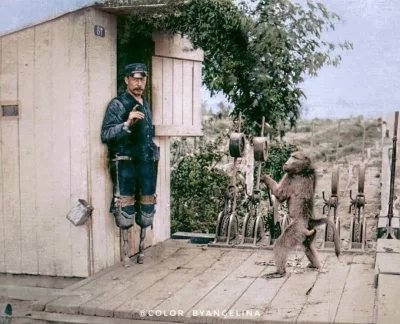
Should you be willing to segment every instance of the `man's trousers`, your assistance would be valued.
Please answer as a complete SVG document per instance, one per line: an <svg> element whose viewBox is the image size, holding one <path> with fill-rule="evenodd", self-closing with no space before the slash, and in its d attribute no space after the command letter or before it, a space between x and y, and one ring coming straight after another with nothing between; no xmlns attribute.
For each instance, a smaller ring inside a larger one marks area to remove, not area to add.
<svg viewBox="0 0 400 324"><path fill-rule="evenodd" d="M127 229L133 226L134 220L142 229L152 225L155 212L155 205L156 201L155 197L156 185L156 165L154 161L140 161L128 159L124 160L122 156L119 160L112 160L110 168L110 172L113 185L113 199L111 207L111 211L115 217L116 225L122 229Z"/></svg>

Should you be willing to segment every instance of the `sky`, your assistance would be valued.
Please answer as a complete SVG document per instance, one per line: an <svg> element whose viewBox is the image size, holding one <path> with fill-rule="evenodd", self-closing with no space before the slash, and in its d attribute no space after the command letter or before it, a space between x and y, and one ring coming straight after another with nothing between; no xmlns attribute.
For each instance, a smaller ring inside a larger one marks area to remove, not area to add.
<svg viewBox="0 0 400 324"><path fill-rule="evenodd" d="M388 112L400 110L400 1L396 0L318 0L331 11L337 13L343 21L337 25L335 30L326 35L327 41L340 42L347 40L353 43L355 49L341 52L342 61L338 68L327 66L318 71L318 76L311 79L307 79L301 86L307 97L305 104L307 112L302 114L302 118L343 118L361 115L374 117L381 114L380 111ZM207 91L203 88L204 100L212 105L224 100L223 96L209 99Z"/></svg>
<svg viewBox="0 0 400 324"><path fill-rule="evenodd" d="M0 0L0 34L5 32L33 22L39 21L49 16L67 12L84 6L89 3L93 3L95 0ZM102 0L98 1L102 3Z"/></svg>
<svg viewBox="0 0 400 324"><path fill-rule="evenodd" d="M307 99L304 104L306 111L301 117L306 118L343 118L351 116L363 115L374 117L382 112L390 112L400 108L400 41L400 1L396 0L318 0L331 11L336 13L342 18L343 22L336 26L336 30L326 35L326 40L337 42L347 40L353 43L354 50L341 52L342 61L339 67L333 67L327 66L321 69L318 76L311 79L307 79L301 86L305 92ZM53 14L61 13L78 8L94 1L90 0L0 0L0 33L10 30ZM210 98L208 91L202 88L202 98L208 105L215 106L226 99L221 94L216 97ZM296 0L304 3L306 0Z"/></svg>

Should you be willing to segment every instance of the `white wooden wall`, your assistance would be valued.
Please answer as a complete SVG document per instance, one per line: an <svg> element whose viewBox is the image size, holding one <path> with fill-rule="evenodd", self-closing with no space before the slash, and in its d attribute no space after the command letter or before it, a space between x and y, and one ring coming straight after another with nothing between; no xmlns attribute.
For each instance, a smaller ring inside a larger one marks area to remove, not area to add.
<svg viewBox="0 0 400 324"><path fill-rule="evenodd" d="M170 230L171 226L170 217L170 137L179 136L202 136L201 121L201 74L203 55L202 50L186 51L192 47L188 40L177 35L173 36L156 33L152 36L155 43L155 54L152 59L152 98L153 120L155 127L156 141L161 147L160 174L158 179L157 190L159 205L155 219L154 242L161 241L170 237Z"/></svg>
<svg viewBox="0 0 400 324"><path fill-rule="evenodd" d="M192 48L189 42L186 38L182 38L178 35L172 36L155 33L153 37L155 44L155 54L152 60L153 91L152 92L153 97L154 123L156 127L156 135L161 136L202 136L201 121L201 78L203 54L202 50L189 50Z"/></svg>
<svg viewBox="0 0 400 324"><path fill-rule="evenodd" d="M85 276L115 263L120 258L119 233L108 213L111 187L106 173L104 145L100 143L100 129L106 103L116 94L116 25L115 16L91 9L75 12L45 23L4 36L0 40L1 61L0 82L0 102L18 100L20 104L20 117L16 120L0 118L0 192L0 272L69 276ZM85 199L94 205L93 219L82 226L74 226L65 217L69 210L77 204L78 197ZM106 38L94 37L94 23L106 27Z"/></svg>
<svg viewBox="0 0 400 324"><path fill-rule="evenodd" d="M27 274L86 277L121 260L121 235L109 210L112 188L106 164L106 147L100 140L101 126L107 104L116 94L116 16L89 7L47 22L4 36L0 38L0 103L18 101L20 112L19 119L0 118L0 273ZM148 228L145 246L170 238L170 170L169 137L177 135L201 135L200 106L201 69L202 52L182 52L182 46L187 45L187 41L159 35L155 37L156 51L152 69L154 122L156 126L156 141L161 150L157 189L158 201L153 231ZM66 215L77 203L79 198L86 200L95 207L90 220L82 226L74 226L66 219ZM138 251L140 228L135 225L130 231L131 255ZM105 37L94 36L94 24L105 27Z"/></svg>

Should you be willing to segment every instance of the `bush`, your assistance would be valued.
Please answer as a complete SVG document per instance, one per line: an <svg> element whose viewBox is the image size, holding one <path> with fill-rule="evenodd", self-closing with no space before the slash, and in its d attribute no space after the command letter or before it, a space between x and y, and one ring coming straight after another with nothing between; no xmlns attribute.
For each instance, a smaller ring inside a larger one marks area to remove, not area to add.
<svg viewBox="0 0 400 324"><path fill-rule="evenodd" d="M291 154L293 152L297 150L296 146L292 144L284 142L277 142L270 146L268 160L263 164L262 173L268 173L275 181L279 181L283 176L284 172L282 168L284 163L287 161Z"/></svg>
<svg viewBox="0 0 400 324"><path fill-rule="evenodd" d="M220 168L218 164L229 153L221 150L227 134L223 134L212 141L201 140L197 149L187 146L186 139L180 139L173 142L171 146L172 159L171 178L171 233L180 231L191 232L215 233L216 222L218 214L223 210L224 198L226 191L231 180L231 174ZM263 164L262 174L268 173L278 182L283 175L282 167L292 152L297 148L293 145L284 143L274 143L269 149L269 157L267 162ZM244 176L237 171L237 185L238 189L237 206L236 210L240 227L244 216L249 198L245 196L244 185ZM267 199L266 186L261 186L263 196ZM254 171L254 181L256 181L257 167Z"/></svg>
<svg viewBox="0 0 400 324"><path fill-rule="evenodd" d="M221 204L228 184L230 179L229 175L216 167L217 163L227 154L218 150L222 140L222 136L212 142L200 141L200 145L199 150L189 149L181 154L184 139L178 140L172 143L171 193L171 229L172 233L179 231L208 233L215 232L215 223L217 216L221 209Z"/></svg>

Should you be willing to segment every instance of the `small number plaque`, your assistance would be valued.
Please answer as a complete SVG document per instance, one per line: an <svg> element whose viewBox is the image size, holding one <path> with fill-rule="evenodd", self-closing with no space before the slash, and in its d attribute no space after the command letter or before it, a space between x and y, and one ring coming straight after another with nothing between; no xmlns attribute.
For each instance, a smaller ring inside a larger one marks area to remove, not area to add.
<svg viewBox="0 0 400 324"><path fill-rule="evenodd" d="M3 105L1 106L2 110L2 116L5 117L13 117L18 116L18 105Z"/></svg>
<svg viewBox="0 0 400 324"><path fill-rule="evenodd" d="M101 37L105 37L105 31L104 27L96 25L94 27L94 34L97 36Z"/></svg>

